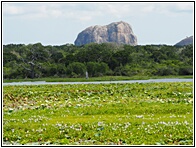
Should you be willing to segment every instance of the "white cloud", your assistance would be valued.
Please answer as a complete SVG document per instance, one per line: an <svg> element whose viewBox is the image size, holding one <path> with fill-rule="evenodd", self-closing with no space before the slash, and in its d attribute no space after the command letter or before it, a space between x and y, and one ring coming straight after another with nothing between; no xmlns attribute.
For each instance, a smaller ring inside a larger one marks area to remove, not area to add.
<svg viewBox="0 0 196 148"><path fill-rule="evenodd" d="M156 6L152 5L147 5L149 6L144 6L141 10L141 12L146 13L150 13L155 11L156 10Z"/></svg>
<svg viewBox="0 0 196 148"><path fill-rule="evenodd" d="M147 15L150 13L160 13L169 15L172 14L182 12L192 12L193 10L193 4L195 3L185 2L177 2L169 3L171 2L166 2L162 3L158 2L157 3L151 2L152 3L147 2L143 3L144 2L139 2L135 3L127 2L111 3L113 2L93 3L79 3L75 2L71 3L64 2L66 3L48 3L44 2L40 3L36 2L32 3L29 2L25 3L12 3L8 2L10 3L5 3L3 6L3 14L6 16L19 16L25 18L52 18L50 17L59 18L70 18L75 19L80 21L83 20L89 21L96 17L102 17L107 15L113 17L119 18L124 17L134 16Z"/></svg>
<svg viewBox="0 0 196 148"><path fill-rule="evenodd" d="M192 14L193 8L194 3L188 2L165 2L161 3L156 3L152 4L154 5L154 10L151 10L157 12L155 13L160 13L170 15L179 15L177 14L182 13L191 12Z"/></svg>
<svg viewBox="0 0 196 148"><path fill-rule="evenodd" d="M29 3L5 3L3 6L3 15L6 16L16 16L18 17L31 19L32 18L46 18L57 17L62 16L62 12L59 6L61 5L55 5L47 3L31 3L27 2Z"/></svg>
<svg viewBox="0 0 196 148"><path fill-rule="evenodd" d="M4 4L3 7L3 13L6 15L19 15L24 13L24 8L19 6L16 6L12 4L11 5L9 4Z"/></svg>
<svg viewBox="0 0 196 148"><path fill-rule="evenodd" d="M192 12L194 8L194 3L177 3L176 5L176 9L183 12L185 11L190 12Z"/></svg>

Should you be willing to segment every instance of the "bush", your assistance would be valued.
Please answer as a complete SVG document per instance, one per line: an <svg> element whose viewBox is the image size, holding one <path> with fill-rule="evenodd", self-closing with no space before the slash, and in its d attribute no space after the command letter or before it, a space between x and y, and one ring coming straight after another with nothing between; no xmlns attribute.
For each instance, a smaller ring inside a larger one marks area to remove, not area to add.
<svg viewBox="0 0 196 148"><path fill-rule="evenodd" d="M185 67L181 67L179 70L179 75L193 75L193 67L191 66L183 66Z"/></svg>
<svg viewBox="0 0 196 148"><path fill-rule="evenodd" d="M178 73L178 69L173 67L168 66L170 67L165 66L163 67L161 67L157 68L157 72L156 70L155 75L163 76L170 75L177 75Z"/></svg>

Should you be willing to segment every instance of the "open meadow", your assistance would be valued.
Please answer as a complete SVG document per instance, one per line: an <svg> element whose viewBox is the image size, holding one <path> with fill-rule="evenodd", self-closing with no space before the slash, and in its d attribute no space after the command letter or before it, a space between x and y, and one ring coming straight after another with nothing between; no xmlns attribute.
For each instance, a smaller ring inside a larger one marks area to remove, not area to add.
<svg viewBox="0 0 196 148"><path fill-rule="evenodd" d="M111 84L95 84L49 85L3 86L3 139L4 143L16 145L22 144L25 145L193 145L193 82L168 82L166 83L153 83Z"/></svg>

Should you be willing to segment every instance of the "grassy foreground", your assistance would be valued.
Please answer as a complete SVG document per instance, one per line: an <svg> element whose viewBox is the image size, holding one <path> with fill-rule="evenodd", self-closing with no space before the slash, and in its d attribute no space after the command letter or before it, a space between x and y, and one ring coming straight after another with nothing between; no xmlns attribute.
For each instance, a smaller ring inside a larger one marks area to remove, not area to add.
<svg viewBox="0 0 196 148"><path fill-rule="evenodd" d="M95 77L90 77L89 79L83 78L57 78L53 77L47 78L42 78L28 79L30 78L24 79L12 79L8 80L8 79L2 81L5 83L12 82L16 82L33 81L38 81L55 82L84 82L101 81L112 81L129 80L141 80L154 79L171 78L193 78L193 76L192 75L188 76L190 75L186 76L134 76L130 77L126 76L111 76Z"/></svg>
<svg viewBox="0 0 196 148"><path fill-rule="evenodd" d="M122 84L97 84L59 85L15 86L3 86L3 141L12 144L39 145L193 145L193 82L176 82L174 83L144 83Z"/></svg>

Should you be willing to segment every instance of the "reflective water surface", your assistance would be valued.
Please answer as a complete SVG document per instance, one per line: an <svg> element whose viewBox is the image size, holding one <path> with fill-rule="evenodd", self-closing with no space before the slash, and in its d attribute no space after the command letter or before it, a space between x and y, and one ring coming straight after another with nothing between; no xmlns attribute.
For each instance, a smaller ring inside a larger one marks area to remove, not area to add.
<svg viewBox="0 0 196 148"><path fill-rule="evenodd" d="M56 84L101 84L118 83L149 83L166 82L193 82L193 79L183 79L174 78L170 79L157 79L141 80L131 80L115 81L103 81L87 82L47 82L43 81L29 82L15 82L7 83L3 83L3 86L10 85L38 85L51 84L49 85Z"/></svg>

